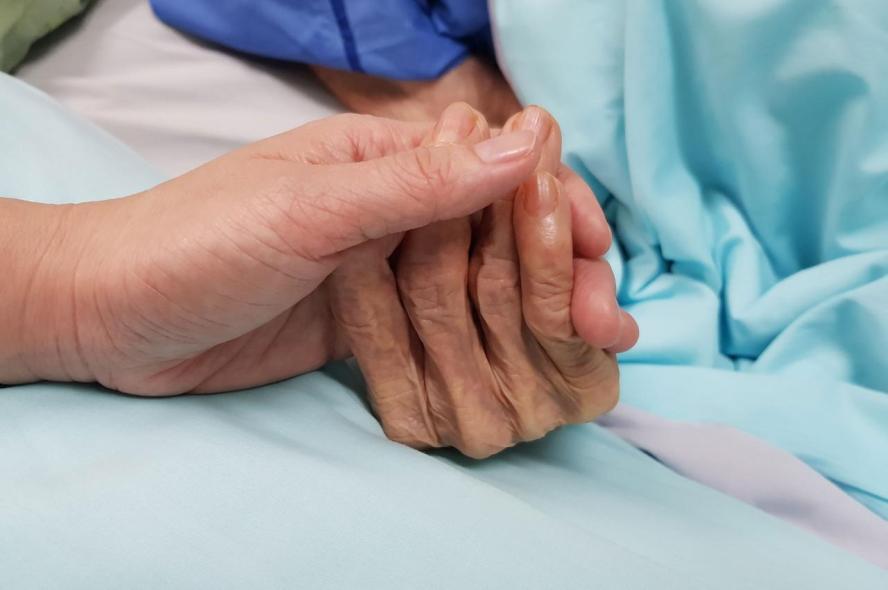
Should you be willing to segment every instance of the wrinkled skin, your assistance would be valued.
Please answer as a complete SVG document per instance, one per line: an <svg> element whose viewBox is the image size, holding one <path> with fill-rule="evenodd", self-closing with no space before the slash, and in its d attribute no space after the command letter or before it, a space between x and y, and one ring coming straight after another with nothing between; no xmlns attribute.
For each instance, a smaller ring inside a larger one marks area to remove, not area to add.
<svg viewBox="0 0 888 590"><path fill-rule="evenodd" d="M285 379L354 353L367 377L374 407L389 437L416 447L454 446L472 457L484 457L522 440L533 439L562 424L590 420L615 404L618 376L613 354L634 344L636 324L616 306L611 271L598 257L611 240L604 218L588 188L559 163L560 136L554 121L539 108L512 119L493 141L484 118L465 104L449 107L436 127L349 114L317 122L236 151L181 177L132 197L61 208L53 244L31 281L33 296L21 320L26 340L18 366L29 370L6 381L42 379L92 381L138 396L228 391Z"/></svg>
<svg viewBox="0 0 888 590"><path fill-rule="evenodd" d="M388 244L375 244L352 257L330 277L334 314L366 376L374 408L390 438L418 448L453 446L472 457L483 458L522 441L537 439L560 425L590 421L613 407L618 399L618 371L613 353L631 347L638 334L633 319L616 307L612 274L606 262L595 258L608 248L610 236L600 218L582 225L586 233L577 245L588 257L574 259L571 202L565 183L572 189L576 203L594 204L594 196L560 162L560 129L546 112L533 107L509 120L504 131L519 127L532 129L545 143L537 170L514 194L488 207L474 232L469 217L441 222L410 231L400 244L394 265L385 260ZM469 144L487 139L490 133L482 116L467 107L451 107L444 116L464 123L434 130L430 142L457 141ZM584 329L585 341L574 327L574 321Z"/></svg>
<svg viewBox="0 0 888 590"><path fill-rule="evenodd" d="M468 219L448 221L410 232L401 246L393 270L385 259L393 243L366 248L332 276L334 310L370 385L371 399L389 437L417 448L455 446L470 456L485 457L522 440L533 440L564 423L590 421L617 403L618 377L613 353L630 347L638 334L633 319L615 308L611 270L599 258L611 241L606 225L586 222L594 197L560 161L560 129L547 114L536 111L545 148L537 173L511 197L489 207L474 228ZM358 112L410 120L434 119L454 100L473 104L492 124L501 125L520 108L517 98L496 66L471 56L434 81L406 82L320 67L313 68L320 80L347 108ZM490 134L482 117L474 122L469 114L458 138L451 132L445 139L473 143ZM574 204L576 252L582 256L571 262L571 200ZM509 119L505 129L520 125L521 115Z"/></svg>

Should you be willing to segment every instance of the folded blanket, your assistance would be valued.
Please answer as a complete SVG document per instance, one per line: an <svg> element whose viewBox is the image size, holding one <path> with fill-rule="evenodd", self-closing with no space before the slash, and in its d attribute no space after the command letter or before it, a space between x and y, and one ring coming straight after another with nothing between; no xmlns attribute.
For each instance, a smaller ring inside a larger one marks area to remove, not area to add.
<svg viewBox="0 0 888 590"><path fill-rule="evenodd" d="M10 71L23 59L33 42L58 27L69 19L82 11L93 0L4 0L0 5L0 71Z"/></svg>

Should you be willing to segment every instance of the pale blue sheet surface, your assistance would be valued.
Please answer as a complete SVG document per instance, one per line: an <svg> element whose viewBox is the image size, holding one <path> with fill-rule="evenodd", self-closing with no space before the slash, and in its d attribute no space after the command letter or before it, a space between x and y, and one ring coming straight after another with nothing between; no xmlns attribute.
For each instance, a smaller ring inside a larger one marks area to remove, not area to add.
<svg viewBox="0 0 888 590"><path fill-rule="evenodd" d="M601 587L628 589L749 588L886 588L888 574L762 512L678 476L595 425L569 428L480 464L451 453L423 454L388 441L362 401L356 375L341 365L272 386L232 394L155 399L120 396L89 385L39 384L0 389L0 588L406 588L550 588ZM149 187L158 178L117 142L63 113L43 96L8 77L0 76L0 194L54 201L110 197Z"/></svg>
<svg viewBox="0 0 888 590"><path fill-rule="evenodd" d="M610 254L623 302L641 323L641 341L623 360L623 401L669 417L732 424L796 454L877 513L888 518L888 41L888 4L882 0L550 0L502 0L491 3L500 58L522 100L546 105L561 122L568 161L593 184L615 227L617 245Z"/></svg>

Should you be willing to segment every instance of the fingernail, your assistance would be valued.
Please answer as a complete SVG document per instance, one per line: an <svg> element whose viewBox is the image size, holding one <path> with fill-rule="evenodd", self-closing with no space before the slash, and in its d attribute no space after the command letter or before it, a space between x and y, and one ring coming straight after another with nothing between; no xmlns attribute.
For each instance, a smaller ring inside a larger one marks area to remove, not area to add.
<svg viewBox="0 0 888 590"><path fill-rule="evenodd" d="M465 103L457 103L448 106L445 110L436 126L433 136L434 143L455 143L470 136L478 123L477 113Z"/></svg>
<svg viewBox="0 0 888 590"><path fill-rule="evenodd" d="M529 131L522 130L503 134L475 145L474 150L477 156L484 162L489 164L506 162L524 157L533 151L536 140L535 134Z"/></svg>
<svg viewBox="0 0 888 590"><path fill-rule="evenodd" d="M524 196L524 207L526 212L534 216L541 217L545 217L554 211L558 203L558 189L555 178L547 172L544 172L536 175L537 190L526 192Z"/></svg>
<svg viewBox="0 0 888 590"><path fill-rule="evenodd" d="M531 131L539 138L544 139L547 132L545 128L548 124L548 118L540 108L530 106L524 110L518 123L518 128L521 129Z"/></svg>

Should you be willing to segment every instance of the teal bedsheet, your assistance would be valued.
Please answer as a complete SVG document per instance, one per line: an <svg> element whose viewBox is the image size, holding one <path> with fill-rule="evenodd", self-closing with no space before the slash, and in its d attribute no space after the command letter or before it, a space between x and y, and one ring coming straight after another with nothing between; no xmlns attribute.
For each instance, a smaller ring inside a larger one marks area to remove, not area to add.
<svg viewBox="0 0 888 590"><path fill-rule="evenodd" d="M885 589L887 573L769 515L679 476L594 424L572 427L484 462L471 461L451 452L421 453L388 441L365 405L358 374L340 363L315 373L259 389L220 395L146 399L118 395L90 385L38 384L0 389L0 588L388 588L550 588L691 589L828 588ZM146 188L160 179L134 155L108 136L63 112L41 93L0 74L0 194L54 202L105 198Z"/></svg>
<svg viewBox="0 0 888 590"><path fill-rule="evenodd" d="M591 182L615 227L616 245L610 253L622 301L640 322L642 340L623 358L623 401L671 418L732 424L795 454L881 516L888 518L888 5L884 0L550 0L500 0L492 3L499 57L522 100L546 105L563 125L568 162Z"/></svg>

